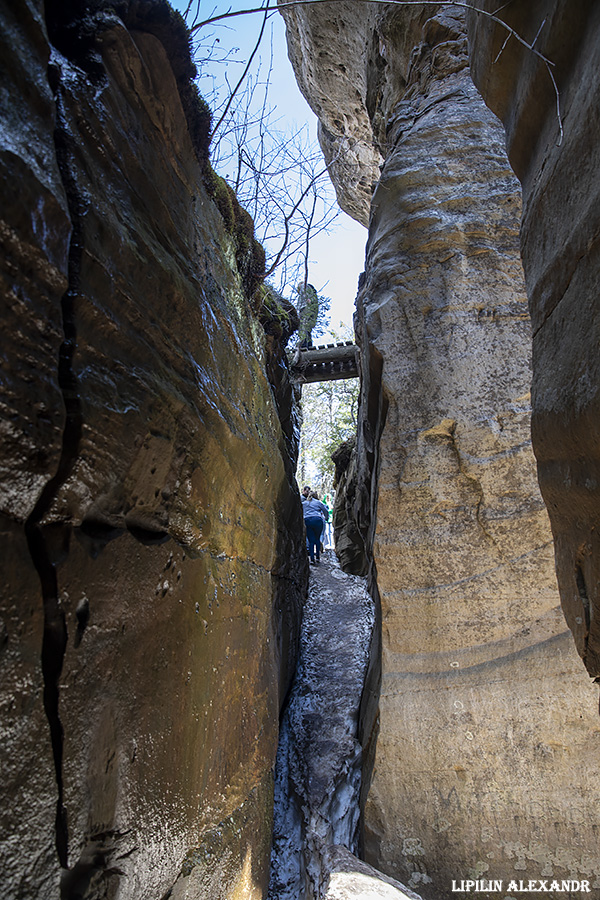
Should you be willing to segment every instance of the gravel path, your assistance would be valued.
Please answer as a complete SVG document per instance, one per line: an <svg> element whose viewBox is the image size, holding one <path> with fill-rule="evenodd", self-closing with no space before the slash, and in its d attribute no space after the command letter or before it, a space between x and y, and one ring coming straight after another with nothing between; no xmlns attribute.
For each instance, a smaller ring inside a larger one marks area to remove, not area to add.
<svg viewBox="0 0 600 900"><path fill-rule="evenodd" d="M298 671L282 723L276 773L274 842L269 899L274 900L305 900L321 896L324 882L323 853L327 845L338 845L356 853L357 848L361 767L361 747L357 739L357 719L367 664L374 618L373 602L366 589L366 579L342 573L333 551L324 551L320 566L311 567L309 594L304 611Z"/></svg>

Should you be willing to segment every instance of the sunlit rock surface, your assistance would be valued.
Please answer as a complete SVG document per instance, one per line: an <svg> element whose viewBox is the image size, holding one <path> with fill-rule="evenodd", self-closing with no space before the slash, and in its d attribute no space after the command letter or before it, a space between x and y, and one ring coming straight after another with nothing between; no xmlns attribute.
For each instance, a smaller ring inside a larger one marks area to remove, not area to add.
<svg viewBox="0 0 600 900"><path fill-rule="evenodd" d="M327 879L324 900L421 900L420 896L400 883L386 876L367 864L359 860L344 848L329 846L323 855Z"/></svg>
<svg viewBox="0 0 600 900"><path fill-rule="evenodd" d="M373 141L386 159L372 202L365 275L358 296L357 329L363 375L363 400L355 460L348 466L346 498L340 498L346 523L352 515L360 542L352 565L361 571L363 547L373 551L371 577L377 576L382 616L382 675L377 749L364 816L366 860L428 897L450 897L453 877L527 878L580 876L600 885L600 861L594 827L600 790L594 759L598 750L597 695L581 667L558 604L551 530L537 484L530 435L531 326L519 253L520 191L505 154L503 128L483 103L471 81L463 20L450 11L431 16L426 22L409 11L362 21L364 55L338 45L337 57L348 63L347 80L375 99L369 109ZM293 50L318 80L322 75L319 42ZM328 15L313 7L297 7L295 18L310 20L313 35L329 27ZM355 108L349 92L336 95L340 118ZM544 370L549 380L560 365L557 355ZM545 228L540 214L534 227ZM562 221L557 202L553 216Z"/></svg>
<svg viewBox="0 0 600 900"><path fill-rule="evenodd" d="M482 17L471 21L474 50L474 78L485 99L506 125L509 159L523 186L524 205L521 244L533 326L533 409L532 432L542 492L548 508L556 545L556 566L564 613L589 674L600 677L600 550L598 542L600 499L600 466L598 428L600 417L600 393L598 292L600 215L598 170L600 165L597 112L600 83L600 6L592 2L568 3L548 0L532 7L526 2L513 3L505 13L508 24L531 41L539 30L536 48L550 60L556 90L545 64L511 38L496 64L492 64L506 38L505 30Z"/></svg>
<svg viewBox="0 0 600 900"><path fill-rule="evenodd" d="M267 885L278 712L294 669L298 618L306 575L298 490L291 485L293 431L288 420L284 438L269 380L265 336L242 291L230 238L203 185L201 165L184 116L179 79L187 51L164 3L119 4L82 23L65 19L65 7L45 4L62 18L44 23L44 3L28 0L2 12L2 145L0 153L3 326L7 337L2 359L2 556L4 564L1 634L2 777L0 875L3 898L184 898L199 900L263 897ZM133 9L135 28L114 15L116 6L124 18ZM47 23L62 51L48 43Z"/></svg>
<svg viewBox="0 0 600 900"><path fill-rule="evenodd" d="M288 53L300 88L319 120L319 138L330 171L335 172L334 183L340 207L367 227L371 196L378 179L382 156L373 141L367 105L368 73L371 46L364 40L377 16L376 8L342 0L306 16L304 9L291 3L279 3L287 28Z"/></svg>

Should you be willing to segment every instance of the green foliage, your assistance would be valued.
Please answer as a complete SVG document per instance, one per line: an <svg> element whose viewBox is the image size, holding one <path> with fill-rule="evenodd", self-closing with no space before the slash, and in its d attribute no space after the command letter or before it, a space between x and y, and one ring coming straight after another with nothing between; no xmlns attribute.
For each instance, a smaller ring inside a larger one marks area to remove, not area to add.
<svg viewBox="0 0 600 900"><path fill-rule="evenodd" d="M331 299L323 295L319 295L319 310L315 327L313 330L313 338L317 338L322 337L325 333L329 331L330 321L329 315L331 304ZM350 336L345 338L340 337L339 340L353 340L354 336L351 329L345 328Z"/></svg>
<svg viewBox="0 0 600 900"><path fill-rule="evenodd" d="M322 492L330 492L334 485L335 467L331 457L341 444L354 436L356 431L356 419L359 389L358 378L339 381L328 381L303 386L302 399L303 423L300 456L299 480L310 484Z"/></svg>
<svg viewBox="0 0 600 900"><path fill-rule="evenodd" d="M236 260L245 293L251 302L255 313L260 309L261 297L259 290L264 278L265 270L265 250L254 235L254 224L250 215L240 204L231 186L213 170L207 162L204 178L208 192L212 197L222 216L226 230L234 239L236 251Z"/></svg>
<svg viewBox="0 0 600 900"><path fill-rule="evenodd" d="M298 317L295 307L268 283L264 283L259 287L260 297L260 303L259 320L264 329L266 334L275 337L284 347L293 333L297 330L299 323Z"/></svg>

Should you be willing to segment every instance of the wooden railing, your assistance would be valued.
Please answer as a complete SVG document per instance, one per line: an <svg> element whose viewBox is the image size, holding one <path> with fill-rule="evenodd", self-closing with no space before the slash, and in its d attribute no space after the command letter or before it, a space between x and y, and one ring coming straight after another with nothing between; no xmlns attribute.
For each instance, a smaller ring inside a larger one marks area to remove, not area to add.
<svg viewBox="0 0 600 900"><path fill-rule="evenodd" d="M289 354L290 366L294 383L309 383L332 380L338 380L358 377L358 347L351 342L346 342L299 349L298 347Z"/></svg>

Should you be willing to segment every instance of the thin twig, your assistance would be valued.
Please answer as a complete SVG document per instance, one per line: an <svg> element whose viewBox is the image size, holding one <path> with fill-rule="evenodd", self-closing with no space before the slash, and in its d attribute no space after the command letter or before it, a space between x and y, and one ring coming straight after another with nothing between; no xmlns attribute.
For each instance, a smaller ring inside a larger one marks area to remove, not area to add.
<svg viewBox="0 0 600 900"><path fill-rule="evenodd" d="M253 8L242 10L229 10L228 12L213 16L198 23L189 29L190 33L194 33L196 31L209 24L225 19L237 17L243 15L252 14L265 11L265 6ZM277 7L272 7L271 10L270 15L277 13ZM324 0L310 0L310 2L324 2ZM309 2L309 0L305 0L305 2Z"/></svg>
<svg viewBox="0 0 600 900"><path fill-rule="evenodd" d="M304 287L306 288L308 281L309 257L310 240L311 236L311 230L315 212L317 200L317 194L315 193L313 198L313 202L311 212L308 221L306 225L305 244L304 273Z"/></svg>
<svg viewBox="0 0 600 900"><path fill-rule="evenodd" d="M468 10L480 14L503 27L520 43L526 48L532 52L548 65L555 65L538 51L511 27L494 13L484 10L465 0L451 0L442 4L446 7L456 7ZM195 26L191 31L195 31L204 26L223 19L265 11L265 6L241 10L230 10L225 13L210 18ZM410 6L441 5L435 0L360 0L360 2L388 5ZM280 10L290 7L321 4L326 3L339 2L339 0L291 0L291 2L282 3L276 8Z"/></svg>
<svg viewBox="0 0 600 900"><path fill-rule="evenodd" d="M246 66L239 80L231 94L219 119L212 131L211 138L214 136L225 117L239 88L240 88L244 81L262 40L269 14L269 0L263 8L265 14L261 29L255 46L249 58Z"/></svg>
<svg viewBox="0 0 600 900"><path fill-rule="evenodd" d="M547 70L550 77L555 90L556 100L557 117L559 126L559 130L560 134L559 139L557 143L558 147L562 145L564 135L562 122L561 118L560 103L560 96L559 91L554 75L549 66L547 66Z"/></svg>
<svg viewBox="0 0 600 900"><path fill-rule="evenodd" d="M511 37L511 36L510 32L506 37L503 44L494 60L493 61L492 65L495 65L498 61L503 52Z"/></svg>
<svg viewBox="0 0 600 900"><path fill-rule="evenodd" d="M536 35L531 43L532 48L533 48L547 20L547 17L545 17L540 26L536 34Z"/></svg>
<svg viewBox="0 0 600 900"><path fill-rule="evenodd" d="M546 22L546 17L542 22L532 42L525 40L519 33L500 18L498 14L509 4L504 4L494 12L489 12L478 7L467 0L450 0L441 4L445 7L454 7L471 11L483 16L507 30L507 36L493 63L498 61L511 36L526 49L540 59L544 64L552 82L556 97L557 114L560 134L558 145L562 144L564 134L560 111L560 95L557 83L551 68L556 64L535 48L535 44ZM277 8L269 8L267 0L267 6L256 7L242 10L229 10L225 13L212 17L190 28L190 34L206 25L223 19L262 12L270 16L276 11L288 7L318 5L324 3L335 3L339 0L290 0L279 4ZM411 6L441 5L433 0L358 0L361 2L388 5ZM222 116L217 126L221 123Z"/></svg>

